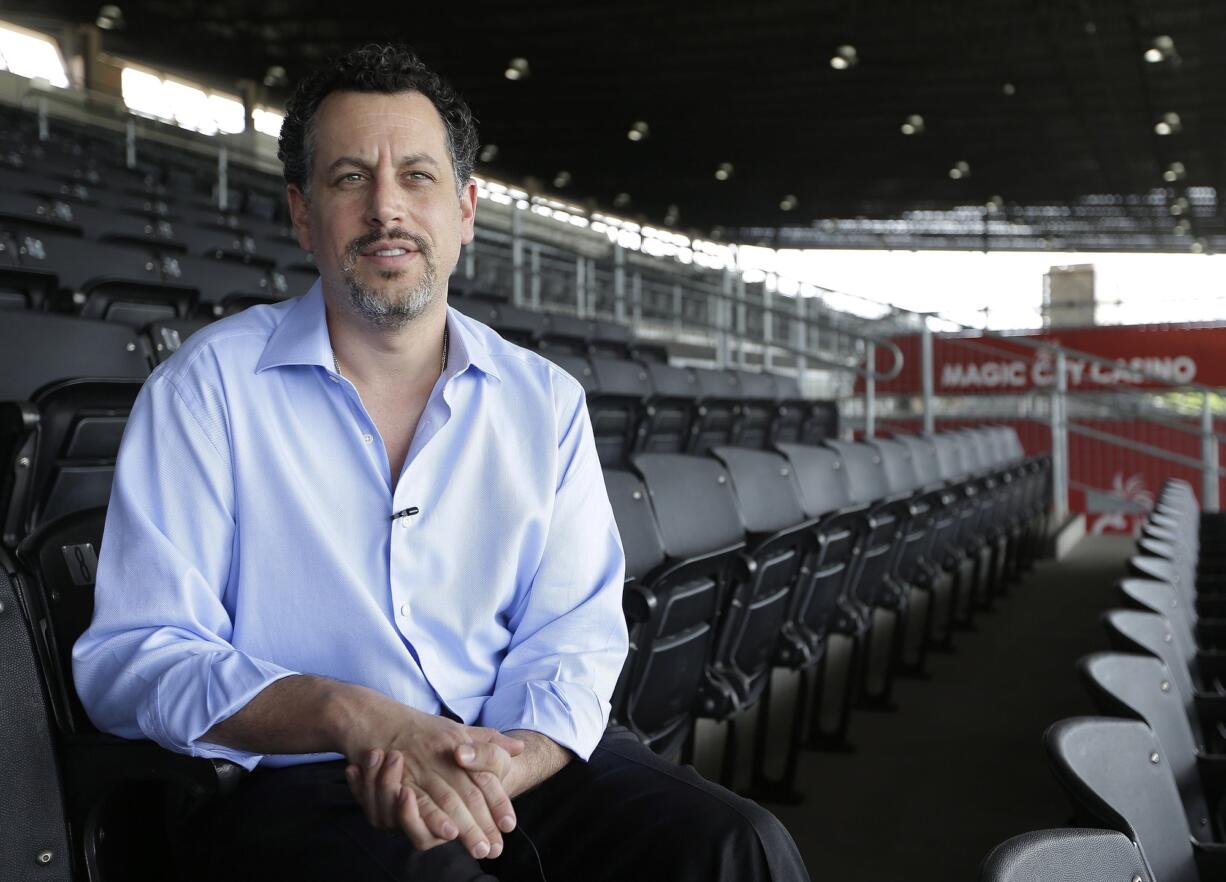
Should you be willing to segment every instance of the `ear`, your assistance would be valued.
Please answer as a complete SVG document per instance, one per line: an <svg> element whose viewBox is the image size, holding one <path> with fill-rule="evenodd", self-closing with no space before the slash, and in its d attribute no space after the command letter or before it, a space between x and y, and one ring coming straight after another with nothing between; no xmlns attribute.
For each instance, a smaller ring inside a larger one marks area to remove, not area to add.
<svg viewBox="0 0 1226 882"><path fill-rule="evenodd" d="M292 224L300 246L308 252L313 252L310 223L309 200L296 185L290 184L287 188L287 196Z"/></svg>
<svg viewBox="0 0 1226 882"><path fill-rule="evenodd" d="M470 179L464 186L460 195L461 227L461 244L468 244L473 241L475 233L474 229L477 200L477 184Z"/></svg>

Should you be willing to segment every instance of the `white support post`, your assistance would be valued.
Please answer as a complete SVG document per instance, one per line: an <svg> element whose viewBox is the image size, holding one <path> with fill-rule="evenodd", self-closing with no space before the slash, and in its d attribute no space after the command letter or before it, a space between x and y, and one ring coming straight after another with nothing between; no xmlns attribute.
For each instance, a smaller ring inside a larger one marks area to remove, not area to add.
<svg viewBox="0 0 1226 882"><path fill-rule="evenodd" d="M228 150L223 146L218 149L217 172L217 208L223 212L229 210L228 189Z"/></svg>
<svg viewBox="0 0 1226 882"><path fill-rule="evenodd" d="M44 142L48 141L50 137L49 130L49 122L48 103L46 97L39 97L37 104L37 118L38 136L40 141Z"/></svg>
<svg viewBox="0 0 1226 882"><path fill-rule="evenodd" d="M1219 470L1219 446L1214 426L1211 395L1207 389L1203 394L1201 420L1202 444L1202 494L1201 507L1204 512L1218 512L1220 507L1219 489L1220 485Z"/></svg>
<svg viewBox="0 0 1226 882"><path fill-rule="evenodd" d="M632 327L636 336L639 334L642 322L642 281L641 272L636 270L631 279L632 284L631 288L632 298Z"/></svg>
<svg viewBox="0 0 1226 882"><path fill-rule="evenodd" d="M808 344L807 323L807 311L806 300L799 291L796 298L796 315L794 336L795 338L797 382L803 391L807 370L807 357L803 353L807 351Z"/></svg>
<svg viewBox="0 0 1226 882"><path fill-rule="evenodd" d="M1064 350L1057 350L1055 361L1056 381L1052 399L1051 415L1053 504L1058 523L1063 523L1069 512L1069 460L1067 418L1067 365Z"/></svg>
<svg viewBox="0 0 1226 882"><path fill-rule="evenodd" d="M525 288L524 281L524 255L522 229L522 214L517 205L511 204L511 213L512 303L522 307L524 303Z"/></svg>
<svg viewBox="0 0 1226 882"><path fill-rule="evenodd" d="M672 307L673 319L674 339L679 339L683 331L682 313L683 309L682 290L680 283L674 283L672 287Z"/></svg>
<svg viewBox="0 0 1226 882"><path fill-rule="evenodd" d="M922 414L923 433L930 434L935 431L934 395L934 370L933 337L929 322L929 318L926 314L922 319L921 350Z"/></svg>
<svg viewBox="0 0 1226 882"><path fill-rule="evenodd" d="M587 267L586 260L581 256L576 259L575 272L575 289L576 311L577 316L581 318L586 317L587 297Z"/></svg>
<svg viewBox="0 0 1226 882"><path fill-rule="evenodd" d="M867 439L875 436L876 428L876 380L875 376L876 370L876 350L875 343L869 341L866 348L866 363L868 371L865 377L865 415L864 434Z"/></svg>
<svg viewBox="0 0 1226 882"><path fill-rule="evenodd" d="M732 315L731 302L734 282L731 270L725 270L723 278L723 296L716 301L716 324L718 336L717 347L717 364L721 369L729 367L730 361L730 327Z"/></svg>
<svg viewBox="0 0 1226 882"><path fill-rule="evenodd" d="M747 341L747 315L745 283L743 274L737 272L735 289L736 303L736 321L735 330L737 337L737 367L743 370L746 366L745 350Z"/></svg>
<svg viewBox="0 0 1226 882"><path fill-rule="evenodd" d="M763 333L763 344L762 369L768 371L773 368L773 356L772 349L774 333L774 327L772 307L773 295L771 288L767 285L764 289Z"/></svg>
<svg viewBox="0 0 1226 882"><path fill-rule="evenodd" d="M617 321L624 323L626 319L626 288L625 251L619 244L613 244L613 256L614 314Z"/></svg>
<svg viewBox="0 0 1226 882"><path fill-rule="evenodd" d="M530 249L529 260L530 275L529 280L529 302L533 310L539 310L541 306L541 286L542 282L541 265L541 256L539 244L534 243Z"/></svg>
<svg viewBox="0 0 1226 882"><path fill-rule="evenodd" d="M135 169L137 162L136 135L135 122L130 117L126 124L125 131L125 155L126 167L129 169Z"/></svg>

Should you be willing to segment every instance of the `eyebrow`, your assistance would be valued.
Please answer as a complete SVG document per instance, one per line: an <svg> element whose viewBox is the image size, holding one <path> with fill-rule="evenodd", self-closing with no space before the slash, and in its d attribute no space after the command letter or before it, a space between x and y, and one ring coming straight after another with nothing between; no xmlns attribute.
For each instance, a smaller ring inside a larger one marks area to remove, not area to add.
<svg viewBox="0 0 1226 882"><path fill-rule="evenodd" d="M409 154L401 158L398 164L399 168L414 165L427 165L436 169L440 168L439 163L431 156L425 153ZM351 166L366 170L371 170L372 166L362 158L351 156L341 156L328 166L328 171L333 172L344 166Z"/></svg>

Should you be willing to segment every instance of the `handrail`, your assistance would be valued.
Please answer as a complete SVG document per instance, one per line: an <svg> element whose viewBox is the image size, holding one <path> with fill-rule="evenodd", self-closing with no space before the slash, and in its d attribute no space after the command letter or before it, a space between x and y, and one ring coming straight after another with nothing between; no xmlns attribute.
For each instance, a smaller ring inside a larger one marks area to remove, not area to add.
<svg viewBox="0 0 1226 882"><path fill-rule="evenodd" d="M1067 427L1069 432L1097 440L1185 466L1200 471L1205 467L1202 460L1176 453L1150 444L1070 422ZM1215 473L1220 477L1226 475L1226 468L1218 467Z"/></svg>

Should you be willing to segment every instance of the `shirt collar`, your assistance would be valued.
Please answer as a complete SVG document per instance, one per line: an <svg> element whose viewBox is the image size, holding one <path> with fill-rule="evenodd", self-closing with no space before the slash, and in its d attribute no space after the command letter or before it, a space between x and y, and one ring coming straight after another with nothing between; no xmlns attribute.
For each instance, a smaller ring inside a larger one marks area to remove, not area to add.
<svg viewBox="0 0 1226 882"><path fill-rule="evenodd" d="M257 374L269 368L293 365L312 365L321 367L330 372L334 370L333 353L327 327L325 305L322 293L321 281L317 279L309 291L291 307L268 340L256 369ZM471 330L462 314L449 307L447 317L449 340L447 378L463 373L470 365L496 380L501 378L485 345Z"/></svg>

